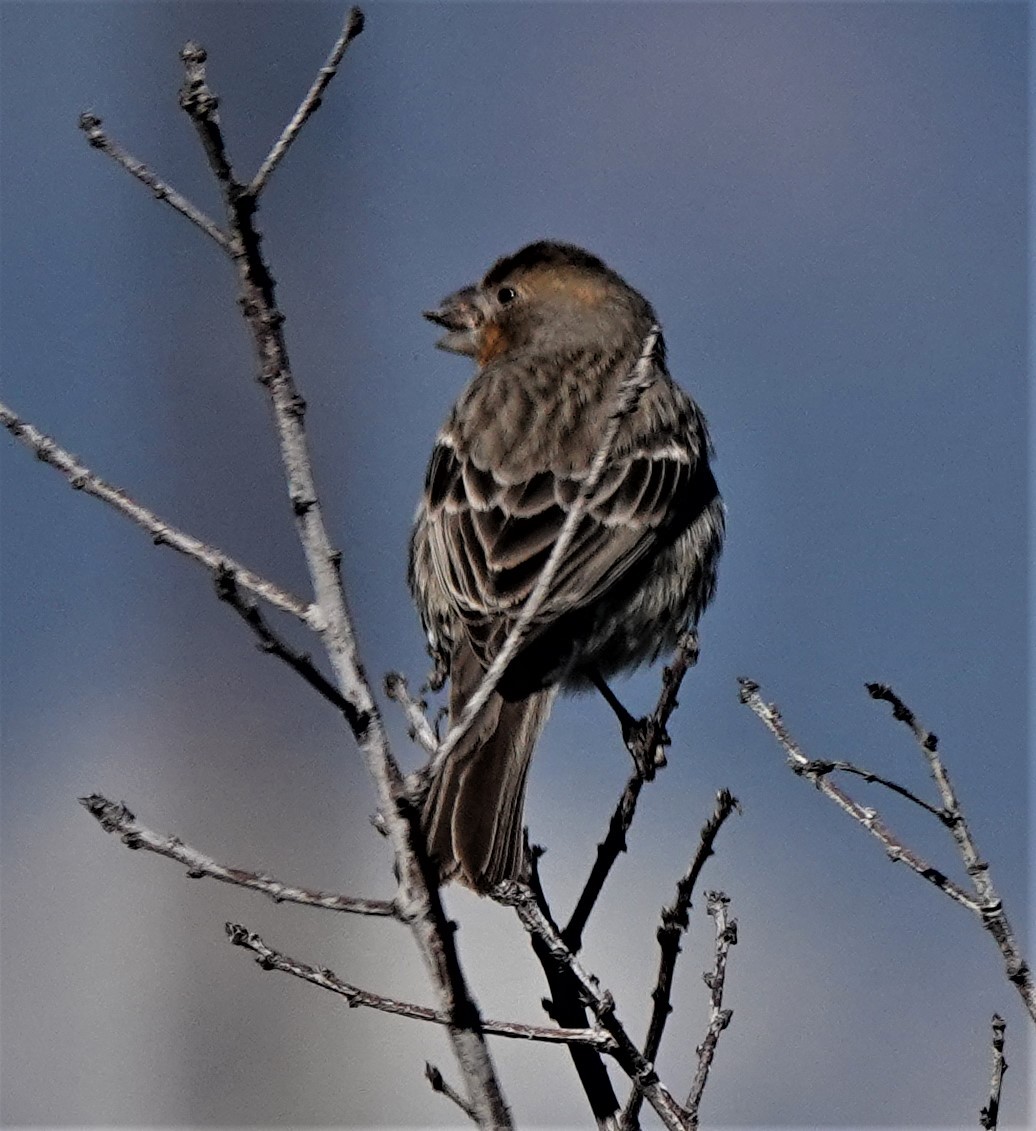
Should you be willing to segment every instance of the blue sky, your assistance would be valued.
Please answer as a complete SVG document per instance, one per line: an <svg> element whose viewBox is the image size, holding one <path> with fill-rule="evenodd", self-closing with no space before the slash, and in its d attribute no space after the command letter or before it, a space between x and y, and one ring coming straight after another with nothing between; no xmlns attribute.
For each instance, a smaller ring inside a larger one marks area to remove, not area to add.
<svg viewBox="0 0 1036 1131"><path fill-rule="evenodd" d="M368 24L320 111L272 182L260 212L298 379L311 405L311 440L369 671L426 672L421 634L405 588L405 543L433 434L469 375L464 360L438 353L420 311L529 239L551 235L589 246L650 298L665 326L672 370L708 414L730 519L718 597L702 623L703 658L682 693L669 767L650 789L584 952L638 1034L647 1015L657 914L687 863L716 789L731 787L745 811L725 828L704 884L726 890L741 926L727 985L735 1020L723 1039L702 1115L713 1124L826 1126L972 1125L988 1081L988 1017L997 1009L1009 1020L1003 1124L1026 1122L1025 1021L992 943L966 913L923 885L785 768L779 751L736 699L736 676L756 678L812 756L850 758L930 790L910 737L863 693L864 680L889 681L938 734L976 836L1024 942L1028 905L1028 399L1026 375L1027 10L1023 4L370 4ZM3 441L2 473L3 1108L4 1124L449 1124L454 1114L421 1080L425 1058L451 1068L442 1034L351 1011L310 987L264 976L221 940L224 919L240 919L289 952L373 989L428 1000L416 954L401 929L266 905L108 844L73 798L98 788L221 859L306 883L368 895L391 893L389 862L366 821L375 804L360 761L330 710L261 654L200 572ZM176 105L179 48L189 36L206 45L234 161L254 169L325 57L345 8L325 3L6 3L0 8L2 396L23 414L167 518L300 591L305 579L228 266L201 236L83 142L75 121L90 108L127 148L213 212L218 205L193 134ZM606 707L585 697L558 705L532 768L527 816L560 912L573 901L629 768ZM504 911L451 891L466 967L486 1014L538 1020L542 983L517 926ZM499 1069L520 1125L586 1125L570 1065L557 1051L497 1045ZM709 924L700 906L685 948L660 1071L682 1093L705 1022ZM950 839L904 807L856 786L911 843L959 876ZM654 701L658 673L639 673L621 689L631 707ZM389 709L393 736L408 759L404 729Z"/></svg>

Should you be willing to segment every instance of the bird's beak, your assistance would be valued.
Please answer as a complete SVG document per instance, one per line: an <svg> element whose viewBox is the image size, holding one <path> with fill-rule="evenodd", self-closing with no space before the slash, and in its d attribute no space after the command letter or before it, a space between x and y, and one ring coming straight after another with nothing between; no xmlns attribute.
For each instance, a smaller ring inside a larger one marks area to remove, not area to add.
<svg viewBox="0 0 1036 1131"><path fill-rule="evenodd" d="M474 356L477 352L479 331L484 321L484 315L479 305L477 288L470 286L462 289L445 298L436 309L424 311L422 316L449 331L435 343L437 348L463 355Z"/></svg>

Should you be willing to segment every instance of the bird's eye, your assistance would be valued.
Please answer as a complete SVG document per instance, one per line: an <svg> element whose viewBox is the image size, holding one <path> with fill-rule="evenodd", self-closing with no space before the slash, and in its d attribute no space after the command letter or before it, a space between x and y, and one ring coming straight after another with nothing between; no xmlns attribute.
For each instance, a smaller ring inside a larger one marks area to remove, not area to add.
<svg viewBox="0 0 1036 1131"><path fill-rule="evenodd" d="M517 297L517 293L514 288L505 286L500 288L497 293L497 300L503 305L510 303Z"/></svg>

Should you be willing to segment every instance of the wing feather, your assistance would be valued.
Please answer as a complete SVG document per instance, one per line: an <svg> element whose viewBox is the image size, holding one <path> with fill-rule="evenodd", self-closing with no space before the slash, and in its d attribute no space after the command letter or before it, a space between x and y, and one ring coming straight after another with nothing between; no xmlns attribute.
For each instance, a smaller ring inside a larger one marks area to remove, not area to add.
<svg viewBox="0 0 1036 1131"><path fill-rule="evenodd" d="M512 462L506 480L473 460L480 446L448 428L437 444L429 466L422 517L434 570L477 653L487 662L503 640L510 623L531 592L589 472L588 462L574 468L570 450L531 466L517 482ZM561 615L589 606L670 535L673 524L686 524L705 478L712 482L706 459L707 437L694 405L663 375L652 385L656 396L620 436L618 452L597 486L537 618L541 629Z"/></svg>

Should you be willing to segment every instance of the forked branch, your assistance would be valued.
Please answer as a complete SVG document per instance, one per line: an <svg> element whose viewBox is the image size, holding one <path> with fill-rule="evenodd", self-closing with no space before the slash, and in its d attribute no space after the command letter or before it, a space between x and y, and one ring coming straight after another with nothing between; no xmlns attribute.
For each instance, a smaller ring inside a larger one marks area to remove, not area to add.
<svg viewBox="0 0 1036 1131"><path fill-rule="evenodd" d="M776 706L762 701L757 683L741 678L741 699L773 734L785 752L793 771L811 781L820 791L882 842L892 860L905 862L916 873L977 916L994 939L1002 955L1008 980L1016 987L1031 1018L1036 1022L1036 990L1029 966L1019 948L999 896L990 878L988 864L981 859L940 755L936 736L925 729L897 695L885 684L873 683L866 685L871 698L891 703L894 716L909 727L923 752L943 803L940 811L930 807L939 821L950 829L974 889L970 893L919 856L889 830L875 809L860 805L828 779L836 764L810 760L790 735ZM871 774L870 779L902 795L905 790Z"/></svg>
<svg viewBox="0 0 1036 1131"><path fill-rule="evenodd" d="M677 960L681 950L680 939L687 929L694 890L706 861L714 852L714 843L720 829L732 812L740 806L737 800L727 789L717 794L715 808L701 829L698 846L688 869L678 882L674 902L663 909L657 935L659 962L655 986L652 992L652 1010L644 1045L644 1058L653 1063L657 1058L668 1017L672 1011L671 998ZM623 1113L622 1123L625 1128L636 1127L644 1095L634 1088ZM710 901L710 915L715 915Z"/></svg>
<svg viewBox="0 0 1036 1131"><path fill-rule="evenodd" d="M526 930L540 940L549 952L553 961L577 982L581 996L601 1027L615 1040L615 1046L612 1055L620 1067L642 1093L669 1131L683 1131L690 1126L688 1115L662 1083L653 1064L637 1049L617 1015L614 998L609 991L601 989L598 980L587 972L565 945L561 937L540 908L533 893L527 886L515 882L500 885L494 894L498 901L513 906Z"/></svg>
<svg viewBox="0 0 1036 1131"><path fill-rule="evenodd" d="M314 603L303 607L307 624L319 634L328 656L343 711L377 788L381 826L392 841L401 888L395 904L412 930L433 981L468 1093L468 1102L481 1126L508 1127L512 1124L484 1038L480 1017L462 974L450 924L445 916L417 823L360 659L339 570L340 554L333 546L324 522L304 428L305 403L296 387L283 334L284 317L276 302L273 277L261 251L261 237L255 223L256 195L313 113L348 44L362 30L362 16L354 10L330 60L252 183L236 178L218 115L218 100L207 85L205 49L194 43L187 44L181 54L186 74L179 101L195 128L223 197L227 228L221 232L197 209L172 194L165 184L106 140L95 117L86 115L82 124L90 143L110 156L219 243L231 256L238 273L240 305L255 345L258 379L270 398L294 520L314 590ZM105 485L86 477L76 485L88 488L146 525L154 516L132 514L136 506ZM237 583L247 587L247 572L220 555L205 562L213 571L230 569ZM204 549L176 532L185 552L204 559ZM74 465L66 474L82 479L85 470ZM164 523L152 532L167 535ZM253 631L263 628L253 617ZM293 664L307 678L312 674Z"/></svg>

